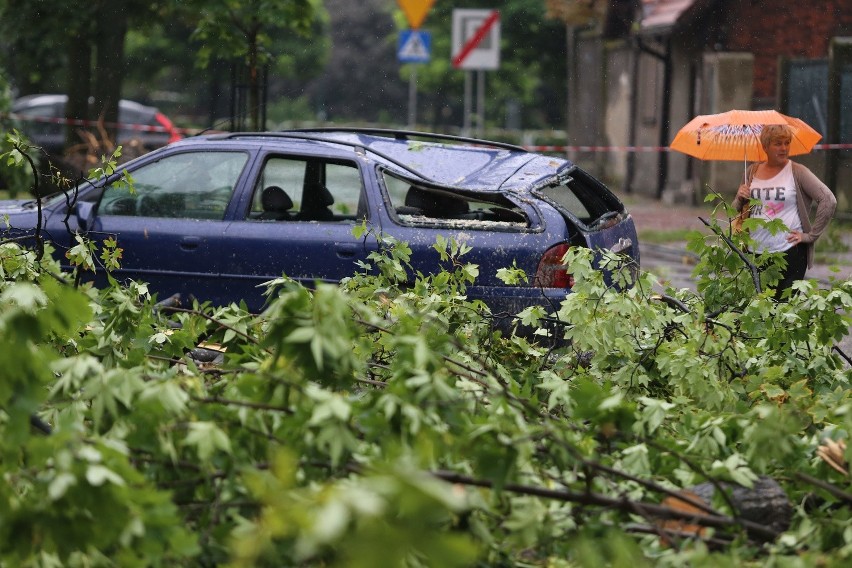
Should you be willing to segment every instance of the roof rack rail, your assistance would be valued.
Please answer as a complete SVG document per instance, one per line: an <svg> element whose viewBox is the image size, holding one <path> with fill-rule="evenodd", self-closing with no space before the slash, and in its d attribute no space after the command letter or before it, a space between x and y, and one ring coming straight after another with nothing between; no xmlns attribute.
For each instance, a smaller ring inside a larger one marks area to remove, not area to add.
<svg viewBox="0 0 852 568"><path fill-rule="evenodd" d="M370 134L391 136L400 140L409 140L413 138L421 138L430 140L460 142L521 152L529 152L526 148L512 144L475 138L444 134L396 129L388 129L368 127L309 127L311 128L288 129L283 132L304 132L309 133L336 132Z"/></svg>
<svg viewBox="0 0 852 568"><path fill-rule="evenodd" d="M222 133L209 136L210 139L229 139L247 136L278 138L298 139L337 144L350 147L357 150L359 149L370 152L397 166L410 174L428 182L433 181L429 177L423 174L414 168L390 156L383 152L373 149L367 147L363 144L341 140L333 138L320 136L310 136L311 131L304 131L257 132L238 132ZM327 132L338 131L340 130L330 130Z"/></svg>

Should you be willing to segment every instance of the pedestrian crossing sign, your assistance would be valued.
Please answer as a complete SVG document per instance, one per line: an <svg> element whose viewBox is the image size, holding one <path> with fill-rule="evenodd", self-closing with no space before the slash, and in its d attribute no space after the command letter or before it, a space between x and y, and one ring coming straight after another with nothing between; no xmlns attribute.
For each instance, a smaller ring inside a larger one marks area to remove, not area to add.
<svg viewBox="0 0 852 568"><path fill-rule="evenodd" d="M398 58L401 63L425 63L430 60L431 50L431 33L421 30L405 30L400 33L398 44Z"/></svg>

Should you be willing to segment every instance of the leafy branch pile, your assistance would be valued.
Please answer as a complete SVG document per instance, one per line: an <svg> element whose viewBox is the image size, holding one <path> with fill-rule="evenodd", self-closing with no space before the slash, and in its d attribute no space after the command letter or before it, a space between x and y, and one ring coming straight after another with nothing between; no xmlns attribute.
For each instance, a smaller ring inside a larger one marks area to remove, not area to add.
<svg viewBox="0 0 852 568"><path fill-rule="evenodd" d="M307 289L284 277L270 284L268 308L257 316L238 306L180 305L173 299L157 303L142 282L94 290L52 260L9 240L0 244L0 537L0 566L312 565L367 566L559 566L727 564L845 565L852 550L850 479L816 456L823 439L845 439L850 428L849 369L835 344L848 331L852 282L834 282L825 290L803 281L788 302L774 302L771 292L755 293L750 273L716 228L710 235L696 235L690 245L700 256L697 292L667 290L663 296L653 278L613 258L597 259L579 249L565 257L577 283L573 294L554 311L526 309L510 334L481 304L465 299L465 289L484 268L465 264L466 246L451 240L436 243L446 270L410 279L407 245L378 234L383 248L342 285ZM81 248L72 255L79 271L98 263ZM751 511L770 501L787 505L755 518ZM614 282L603 281L597 262L614 269ZM524 275L504 268L503 278L523 281ZM768 282L778 272L770 266L760 274ZM106 255L111 264L121 252L115 248Z"/></svg>

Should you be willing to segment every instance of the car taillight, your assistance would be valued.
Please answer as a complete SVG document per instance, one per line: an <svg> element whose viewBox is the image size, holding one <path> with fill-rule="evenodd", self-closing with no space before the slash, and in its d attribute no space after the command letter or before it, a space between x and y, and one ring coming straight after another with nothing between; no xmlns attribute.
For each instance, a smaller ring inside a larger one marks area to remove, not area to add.
<svg viewBox="0 0 852 568"><path fill-rule="evenodd" d="M541 287L562 288L571 288L574 284L574 280L572 275L568 273L567 268L562 262L562 259L570 247L566 242L552 247L545 252L540 261L537 269L534 284Z"/></svg>

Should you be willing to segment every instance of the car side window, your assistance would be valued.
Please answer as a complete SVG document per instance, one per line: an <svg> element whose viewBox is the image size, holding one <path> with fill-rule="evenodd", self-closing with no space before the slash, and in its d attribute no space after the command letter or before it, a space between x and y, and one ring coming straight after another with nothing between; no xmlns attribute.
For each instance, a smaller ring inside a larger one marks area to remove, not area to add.
<svg viewBox="0 0 852 568"><path fill-rule="evenodd" d="M348 162L276 156L267 159L256 183L248 218L261 221L323 221L328 222L351 221L366 216L366 205L360 171L356 164Z"/></svg>
<svg viewBox="0 0 852 568"><path fill-rule="evenodd" d="M225 211L234 191L238 179L249 157L245 152L185 152L167 156L153 163L147 164L130 172L134 182L130 185L118 184L106 188L97 213L105 215L199 219L223 219Z"/></svg>
<svg viewBox="0 0 852 568"><path fill-rule="evenodd" d="M496 193L482 194L468 194L445 189L428 187L399 178L386 171L382 177L389 201L397 221L404 225L425 225L478 230L517 230L529 227L529 219L522 209L501 194Z"/></svg>

